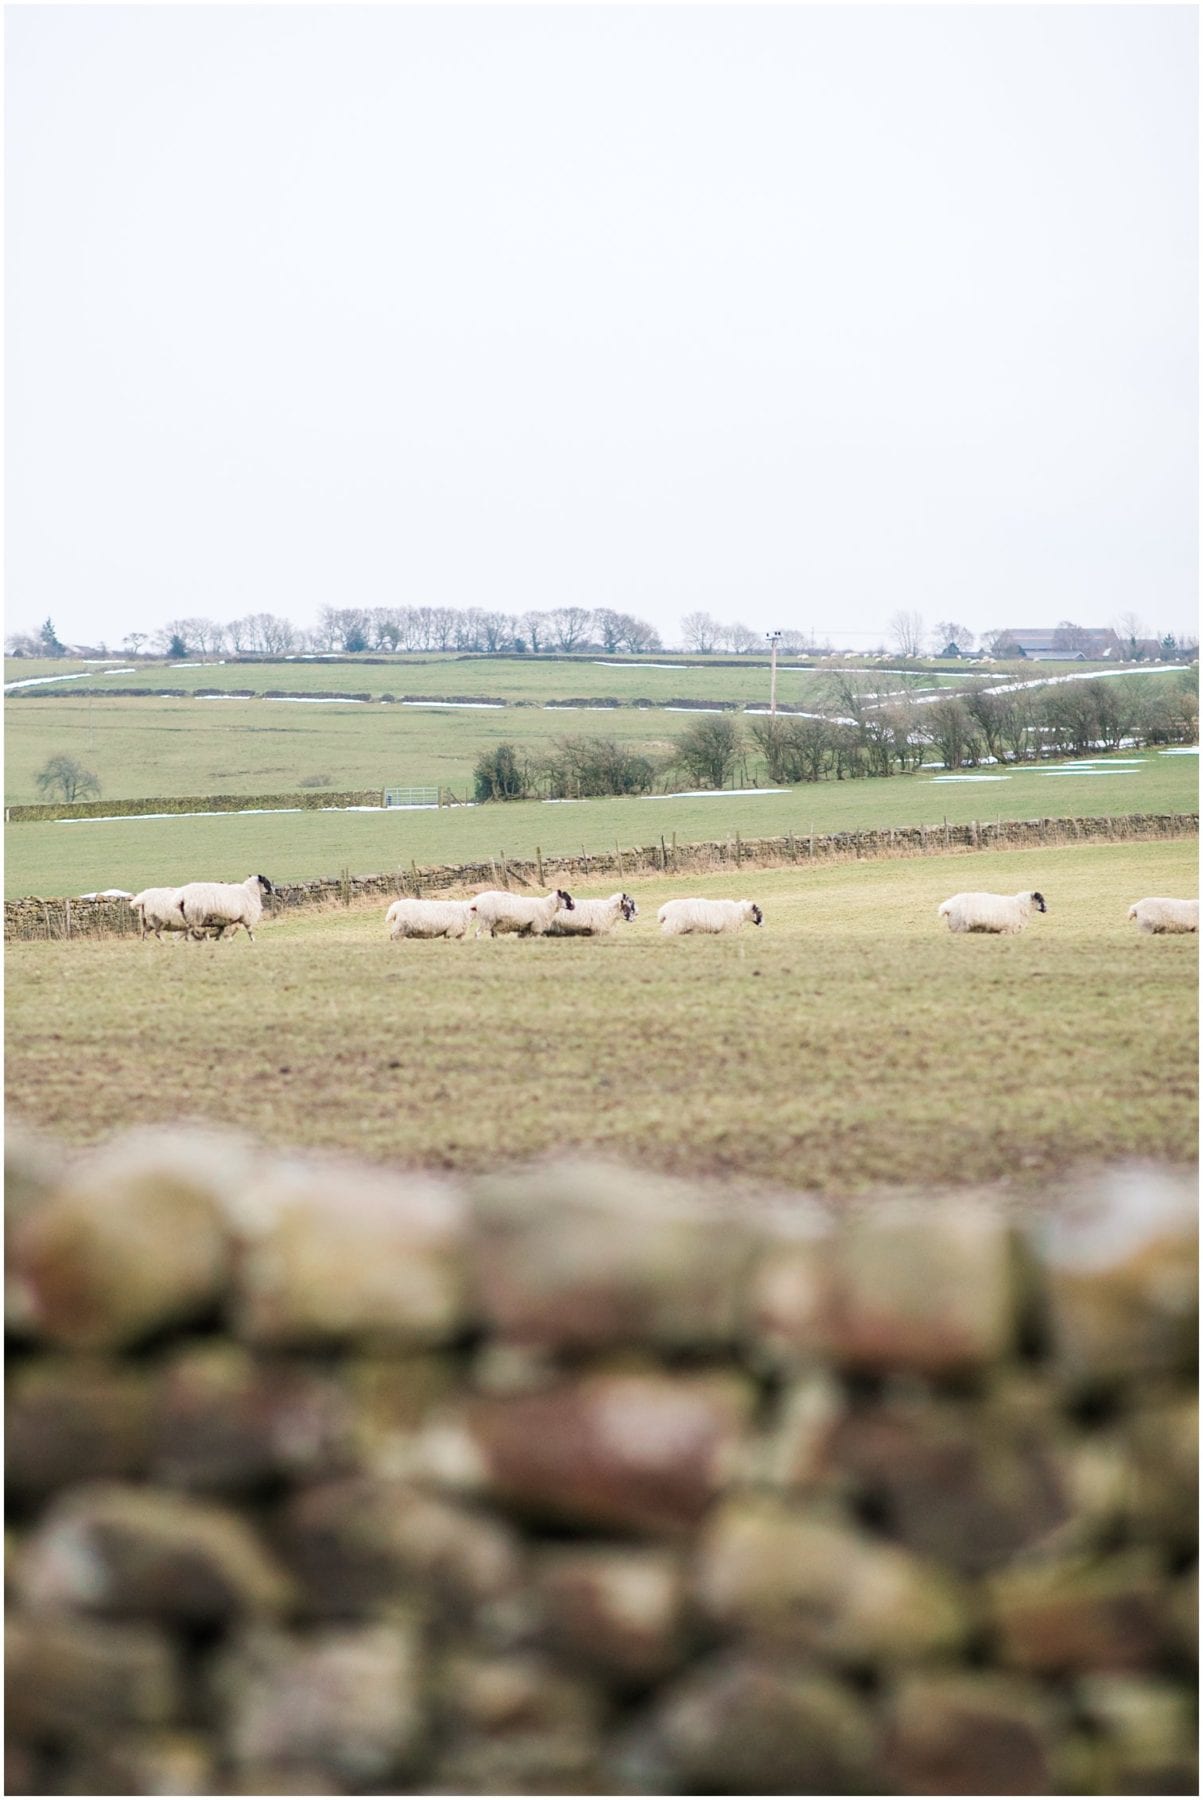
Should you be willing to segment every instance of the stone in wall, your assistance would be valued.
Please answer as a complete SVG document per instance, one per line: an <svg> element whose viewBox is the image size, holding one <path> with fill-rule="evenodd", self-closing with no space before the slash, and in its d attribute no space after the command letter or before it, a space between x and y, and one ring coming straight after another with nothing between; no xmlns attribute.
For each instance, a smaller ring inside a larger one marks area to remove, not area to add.
<svg viewBox="0 0 1203 1800"><path fill-rule="evenodd" d="M69 1488L52 1504L20 1551L16 1572L17 1591L24 1606L36 1615L72 1609L120 1618L146 1618L196 1623L224 1622L246 1614L277 1612L291 1601L291 1585L245 1521L232 1511L160 1490L98 1482Z"/></svg>
<svg viewBox="0 0 1203 1800"><path fill-rule="evenodd" d="M360 1477L308 1486L293 1496L282 1511L277 1541L296 1579L303 1606L318 1615L352 1616L417 1597L441 1612L472 1617L476 1610L516 1590L523 1571L522 1551L516 1534L504 1521L423 1491L403 1481Z"/></svg>
<svg viewBox="0 0 1203 1800"><path fill-rule="evenodd" d="M556 1655L618 1684L646 1684L662 1678L685 1658L691 1641L686 1618L687 1586L684 1561L672 1550L637 1546L587 1545L549 1549L539 1558L533 1579L543 1638Z"/></svg>
<svg viewBox="0 0 1203 1800"><path fill-rule="evenodd" d="M1190 1373L1197 1367L1198 1333L1197 1231L1197 1184L1177 1172L1149 1169L1105 1171L1062 1205L1048 1211L1032 1231L1046 1284L1048 1316L1055 1357L1068 1378L1084 1382L1113 1380L1169 1370Z"/></svg>
<svg viewBox="0 0 1203 1800"><path fill-rule="evenodd" d="M893 1791L911 1795L1041 1795L1059 1791L1054 1779L1058 1730L1065 1731L1058 1703L1031 1684L998 1675L933 1673L908 1676L888 1700L878 1759L881 1780Z"/></svg>
<svg viewBox="0 0 1203 1800"><path fill-rule="evenodd" d="M411 1626L396 1620L387 1623L326 1628L300 1640L263 1626L249 1630L219 1662L214 1685L225 1720L231 1754L236 1765L311 1764L356 1783L377 1781L401 1768L412 1756L424 1726L418 1640Z"/></svg>
<svg viewBox="0 0 1203 1800"><path fill-rule="evenodd" d="M991 1623L998 1635L1001 1660L1011 1667L1048 1675L1069 1671L1138 1672L1154 1667L1167 1646L1168 1583L1155 1558L1141 1549L1103 1558L1076 1558L1022 1563L992 1577L988 1588Z"/></svg>
<svg viewBox="0 0 1203 1800"><path fill-rule="evenodd" d="M430 1178L397 1174L318 1158L279 1161L248 1196L243 1218L235 1328L245 1340L258 1345L303 1346L329 1342L436 1344L455 1336L468 1322L465 1262L467 1215L457 1188Z"/></svg>
<svg viewBox="0 0 1203 1800"><path fill-rule="evenodd" d="M798 1510L773 1499L751 1496L728 1501L706 1525L695 1558L694 1598L705 1615L724 1630L735 1630L751 1641L848 1664L921 1662L932 1655L953 1652L968 1636L972 1619L967 1593L934 1561L917 1557L888 1542L873 1539L840 1518Z"/></svg>
<svg viewBox="0 0 1203 1800"><path fill-rule="evenodd" d="M991 1363L1010 1351L1016 1332L1011 1233L1004 1217L986 1202L969 1209L947 1195L922 1202L881 1197L862 1202L841 1220L841 1226L814 1241L779 1245L764 1256L751 1295L752 1329L769 1354L781 1361L827 1357L844 1368L909 1370L942 1376Z"/></svg>
<svg viewBox="0 0 1203 1800"><path fill-rule="evenodd" d="M23 1502L37 1501L71 1483L90 1479L130 1477L144 1474L151 1462L156 1380L148 1370L101 1357L63 1355L36 1359L17 1366L8 1384L5 1437L7 1486L11 1497Z"/></svg>
<svg viewBox="0 0 1203 1800"><path fill-rule="evenodd" d="M871 1726L866 1708L847 1687L805 1665L730 1652L700 1665L664 1691L640 1729L631 1732L612 1764L619 1793L698 1793L775 1795L842 1794L870 1791Z"/></svg>
<svg viewBox="0 0 1203 1800"><path fill-rule="evenodd" d="M729 1212L703 1207L689 1185L603 1165L567 1162L477 1182L472 1193L478 1222L474 1240L474 1272L481 1314L488 1327L503 1339L566 1351L639 1343L662 1345L731 1345L739 1329L743 1279L753 1248L751 1236Z"/></svg>
<svg viewBox="0 0 1203 1800"><path fill-rule="evenodd" d="M484 1490L521 1516L605 1528L672 1534L695 1527L732 1470L753 1399L749 1385L733 1374L675 1375L649 1372L595 1372L536 1393L477 1400L467 1410L467 1433L480 1459Z"/></svg>
<svg viewBox="0 0 1203 1800"><path fill-rule="evenodd" d="M151 1331L203 1315L224 1300L230 1276L229 1238L223 1210L226 1195L254 1181L253 1157L241 1139L204 1131L147 1130L128 1134L68 1168L50 1195L18 1221L12 1235L12 1277L19 1292L19 1312L45 1337L73 1349L110 1348L130 1344Z"/></svg>

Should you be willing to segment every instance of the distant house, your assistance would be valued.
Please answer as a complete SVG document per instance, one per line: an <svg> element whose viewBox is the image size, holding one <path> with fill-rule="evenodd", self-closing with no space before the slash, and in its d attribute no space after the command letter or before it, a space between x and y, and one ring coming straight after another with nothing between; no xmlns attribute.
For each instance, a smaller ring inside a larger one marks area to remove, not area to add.
<svg viewBox="0 0 1203 1800"><path fill-rule="evenodd" d="M1111 628L1094 628L1074 627L1072 632L1062 627L1048 629L1011 628L1005 635L1016 647L1018 656L1030 660L1053 661L1094 661L1118 656L1121 650L1120 640Z"/></svg>
<svg viewBox="0 0 1203 1800"><path fill-rule="evenodd" d="M961 658L963 653L957 644L950 640L943 649L938 652L939 659L944 659Z"/></svg>

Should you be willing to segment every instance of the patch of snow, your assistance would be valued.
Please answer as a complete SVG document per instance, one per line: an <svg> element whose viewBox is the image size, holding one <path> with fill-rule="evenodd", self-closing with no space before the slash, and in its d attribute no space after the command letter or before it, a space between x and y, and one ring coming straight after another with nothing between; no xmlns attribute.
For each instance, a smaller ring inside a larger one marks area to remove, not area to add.
<svg viewBox="0 0 1203 1800"><path fill-rule="evenodd" d="M506 702L460 702L448 700L405 700L400 703L407 706L426 707L440 707L464 709L503 709Z"/></svg>
<svg viewBox="0 0 1203 1800"><path fill-rule="evenodd" d="M36 685L80 679L85 679L94 674L101 675L136 674L137 670L127 667L118 668L102 668L64 674L22 679L4 684L4 693Z"/></svg>
<svg viewBox="0 0 1203 1800"><path fill-rule="evenodd" d="M1175 756L1198 756L1201 752L1197 745L1196 747L1178 747L1159 750L1158 755Z"/></svg>
<svg viewBox="0 0 1203 1800"><path fill-rule="evenodd" d="M786 793L789 788L779 788L765 789L753 788L747 789L693 790L661 795L644 795L638 797L645 800L671 800L698 797L728 797Z"/></svg>
<svg viewBox="0 0 1203 1800"><path fill-rule="evenodd" d="M615 669L657 669L679 671L689 671L694 665L682 664L673 664L649 662L611 662L595 660L593 666L597 666Z"/></svg>
<svg viewBox="0 0 1203 1800"><path fill-rule="evenodd" d="M969 775L947 774L933 777L933 784L961 782L997 782L1010 780L1011 776L1005 775Z"/></svg>

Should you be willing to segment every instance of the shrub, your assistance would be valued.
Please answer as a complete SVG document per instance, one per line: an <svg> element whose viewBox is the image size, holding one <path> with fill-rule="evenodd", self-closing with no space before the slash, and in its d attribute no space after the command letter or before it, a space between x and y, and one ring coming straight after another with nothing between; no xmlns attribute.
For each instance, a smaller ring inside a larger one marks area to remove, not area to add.
<svg viewBox="0 0 1203 1800"><path fill-rule="evenodd" d="M513 744L503 743L493 749L483 752L476 764L474 772L474 794L477 802L514 800L530 797L533 787L530 772L525 758L521 761Z"/></svg>
<svg viewBox="0 0 1203 1800"><path fill-rule="evenodd" d="M644 794L652 791L657 771L652 758L610 738L581 736L561 739L543 763L539 774L547 781L549 798L619 796Z"/></svg>
<svg viewBox="0 0 1203 1800"><path fill-rule="evenodd" d="M720 714L700 718L682 733L675 747L674 762L697 785L718 789L724 786L734 767L742 747L740 728L733 718Z"/></svg>

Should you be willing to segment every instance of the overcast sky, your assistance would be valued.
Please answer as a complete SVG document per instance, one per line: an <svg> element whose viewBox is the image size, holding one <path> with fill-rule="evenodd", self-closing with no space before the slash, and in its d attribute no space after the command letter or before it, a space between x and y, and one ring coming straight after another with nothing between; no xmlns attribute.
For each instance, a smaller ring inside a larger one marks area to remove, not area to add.
<svg viewBox="0 0 1203 1800"><path fill-rule="evenodd" d="M53 619L63 638L114 643L174 616L273 610L308 625L325 604L609 605L641 614L673 641L686 610L868 642L900 607L971 627L1106 622L1131 609L1159 628L1194 629L1197 582L1197 16L1190 7L842 8L731 7L7 8L6 566L9 630Z"/></svg>

